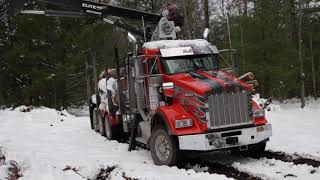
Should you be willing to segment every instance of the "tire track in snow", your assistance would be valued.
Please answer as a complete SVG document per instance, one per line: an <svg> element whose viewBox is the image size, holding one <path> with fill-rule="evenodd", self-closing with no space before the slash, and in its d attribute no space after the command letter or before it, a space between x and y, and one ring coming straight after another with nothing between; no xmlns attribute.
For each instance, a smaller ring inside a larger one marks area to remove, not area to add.
<svg viewBox="0 0 320 180"><path fill-rule="evenodd" d="M239 179L261 180L262 179L283 179L287 178L308 179L320 179L320 166L311 166L308 158L306 164L304 159L295 159L294 161L290 161L290 158L283 162L279 157L275 158L269 154L271 159L265 158L255 159L251 158L241 157L228 156L227 154L223 154L224 157L219 158L213 157L212 159L205 157L188 161L187 165L184 165L189 169L193 169L202 171L207 172L211 174L222 174L232 178Z"/></svg>
<svg viewBox="0 0 320 180"><path fill-rule="evenodd" d="M283 152L275 152L268 150L262 155L263 159L256 159L241 157L235 157L229 154L224 153L222 159L221 157L213 160L209 160L200 156L196 159L188 160L188 162L182 163L179 167L183 169L193 169L198 172L207 172L211 174L221 174L231 178L240 179L246 179L257 180L266 179L301 178L309 176L312 177L319 177L320 169L320 161L315 160L310 158L305 158L299 155L290 155ZM290 171L290 168L296 168L298 167L304 167L303 173L297 173ZM259 170L257 169L262 168Z"/></svg>
<svg viewBox="0 0 320 180"><path fill-rule="evenodd" d="M222 165L226 167L230 166L236 169L236 171L242 172L246 174L255 178L262 179L283 179L287 178L304 179L320 179L320 167L308 165L311 163L304 163L303 161L294 163L289 159L287 159L287 162L280 159L280 157L274 158L275 154L268 154L269 158L265 157L253 159L255 158L236 156L226 152L211 152L213 153L208 153L201 156L197 156L197 159L200 159ZM241 175L240 178L234 177L236 179L243 179Z"/></svg>
<svg viewBox="0 0 320 180"><path fill-rule="evenodd" d="M281 179L289 178L306 179L320 179L320 162L316 160L308 158L303 157L298 155L290 155L283 152L275 152L268 150L263 153L261 158L256 158L237 156L233 155L228 152L212 152L212 154L217 154L210 158L210 153L195 155L178 166L179 168L186 169L192 169L198 172L207 172L211 174L217 174L224 175L230 178L244 180ZM139 146L139 148L146 149L145 147Z"/></svg>
<svg viewBox="0 0 320 180"><path fill-rule="evenodd" d="M279 160L285 162L291 162L295 164L296 165L302 165L304 164L309 165L315 167L320 167L320 161L314 160L315 159L305 158L303 157L297 154L298 155L290 155L283 152L275 152L268 150L263 153L262 157L264 157L268 159L274 159Z"/></svg>
<svg viewBox="0 0 320 180"><path fill-rule="evenodd" d="M194 160L190 160L185 164L184 164L179 168L191 169L202 172L207 172L211 174L217 174L224 175L227 177L242 180L263 180L259 177L255 176L243 171L241 171L231 166L222 164L221 163L213 162L201 159L192 159Z"/></svg>
<svg viewBox="0 0 320 180"><path fill-rule="evenodd" d="M261 177L259 178L266 179L283 179L288 178L293 179L291 178L300 179L320 179L320 169L319 167L317 168L304 164L297 165L292 162L285 162L280 160L263 158L259 159L245 158L241 160L233 163L232 162L232 167L233 167L240 171L243 171L251 175Z"/></svg>

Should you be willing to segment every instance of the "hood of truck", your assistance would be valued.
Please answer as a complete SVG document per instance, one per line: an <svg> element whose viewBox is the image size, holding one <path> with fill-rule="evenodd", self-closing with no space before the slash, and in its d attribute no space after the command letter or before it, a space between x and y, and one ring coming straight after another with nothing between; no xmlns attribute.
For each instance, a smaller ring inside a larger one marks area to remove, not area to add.
<svg viewBox="0 0 320 180"><path fill-rule="evenodd" d="M172 75L168 75L164 78L166 82L173 82L175 87L176 91L187 91L195 93L201 96L204 96L215 93L220 93L230 91L228 90L237 91L243 89L250 89L249 85L241 81L231 74L223 71L192 71L194 72L189 72L176 74Z"/></svg>

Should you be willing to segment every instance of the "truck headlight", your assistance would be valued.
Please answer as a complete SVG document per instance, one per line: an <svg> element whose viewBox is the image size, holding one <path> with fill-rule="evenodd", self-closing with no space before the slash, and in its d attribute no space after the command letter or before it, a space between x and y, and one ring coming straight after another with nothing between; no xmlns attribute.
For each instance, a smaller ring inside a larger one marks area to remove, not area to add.
<svg viewBox="0 0 320 180"><path fill-rule="evenodd" d="M191 119L183 119L181 120L176 120L175 127L176 128L182 128L189 127L193 126L193 120Z"/></svg>
<svg viewBox="0 0 320 180"><path fill-rule="evenodd" d="M259 110L255 110L253 113L253 117L257 118L264 117L265 117L265 113L264 109L257 109Z"/></svg>

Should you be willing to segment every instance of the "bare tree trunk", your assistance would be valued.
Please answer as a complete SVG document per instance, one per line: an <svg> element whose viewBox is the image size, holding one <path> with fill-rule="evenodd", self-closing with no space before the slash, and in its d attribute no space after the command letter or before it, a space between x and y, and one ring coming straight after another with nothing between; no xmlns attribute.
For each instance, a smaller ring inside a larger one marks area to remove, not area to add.
<svg viewBox="0 0 320 180"><path fill-rule="evenodd" d="M187 33L188 39L191 39L191 32L189 19L187 11L187 8L185 0L182 1L183 5L183 9L185 18L185 23L187 27Z"/></svg>
<svg viewBox="0 0 320 180"><path fill-rule="evenodd" d="M317 89L316 82L315 67L314 59L313 50L313 41L312 32L310 29L310 51L311 57L312 73L313 89L313 95L315 99L316 101L317 99Z"/></svg>
<svg viewBox="0 0 320 180"><path fill-rule="evenodd" d="M196 35L202 34L199 32L201 32L203 25L199 22L201 22L201 20L200 16L202 16L202 11L201 13L199 6L199 2L195 0L189 0L191 1L187 4L192 5L188 7L190 8L189 11L192 12L193 12L193 14L189 21L193 26L192 31L192 39L196 38L198 36ZM204 8L200 9L202 10ZM198 25L201 24L200 26ZM200 27L202 28L199 28Z"/></svg>
<svg viewBox="0 0 320 180"><path fill-rule="evenodd" d="M241 22L240 27L240 36L241 40L240 38L241 48L241 61L243 66L242 69L245 73L246 70L246 62L245 53L244 40L243 33L244 35L243 25Z"/></svg>
<svg viewBox="0 0 320 180"><path fill-rule="evenodd" d="M300 70L301 88L301 108L304 108L305 106L305 86L304 82L305 76L304 71L304 67L302 55L302 0L300 0L299 3L299 15L298 36L299 54Z"/></svg>
<svg viewBox="0 0 320 180"><path fill-rule="evenodd" d="M242 69L244 73L246 70L246 60L245 56L244 39L244 25L246 21L247 13L247 0L243 0L243 4L244 8L242 12L241 11L241 0L239 0L238 6L239 10L239 16L241 16L240 27L240 40L241 50L241 54L240 58L241 56Z"/></svg>
<svg viewBox="0 0 320 180"><path fill-rule="evenodd" d="M243 11L243 15L247 16L248 14L248 10L247 6L248 4L248 0L243 0L243 7L244 7Z"/></svg>
<svg viewBox="0 0 320 180"><path fill-rule="evenodd" d="M320 63L318 60L318 69L317 67L318 71L317 73L318 79L317 77L318 81L318 84L320 84ZM319 89L318 88L317 95L319 95L320 93Z"/></svg>
<svg viewBox="0 0 320 180"><path fill-rule="evenodd" d="M229 48L232 49L231 33L230 30L229 17L229 13L228 12L226 17L227 25L227 29L229 41Z"/></svg>
<svg viewBox="0 0 320 180"><path fill-rule="evenodd" d="M313 39L312 28L312 24L310 16L310 13L309 16L309 41L310 55L311 59L312 73L313 95L316 101L317 99L317 90L316 83L315 66L314 60L313 47ZM308 3L308 9L310 8Z"/></svg>
<svg viewBox="0 0 320 180"><path fill-rule="evenodd" d="M87 98L88 102L91 96L91 86L90 79L89 70L89 66L88 62L85 63L86 69L86 84ZM87 61L89 61L89 54L88 57Z"/></svg>
<svg viewBox="0 0 320 180"><path fill-rule="evenodd" d="M209 28L209 6L208 8L209 4L208 6L208 0L204 0L204 9L205 23L205 27L208 28Z"/></svg>
<svg viewBox="0 0 320 180"><path fill-rule="evenodd" d="M225 5L224 0L221 0L221 8L223 17L225 17L225 9L224 11Z"/></svg>
<svg viewBox="0 0 320 180"><path fill-rule="evenodd" d="M94 87L96 95L96 97L97 107L100 103L100 99L98 87L98 74L97 70L96 55L96 50L94 45L92 49L91 48L91 53L92 63L93 69L94 83Z"/></svg>

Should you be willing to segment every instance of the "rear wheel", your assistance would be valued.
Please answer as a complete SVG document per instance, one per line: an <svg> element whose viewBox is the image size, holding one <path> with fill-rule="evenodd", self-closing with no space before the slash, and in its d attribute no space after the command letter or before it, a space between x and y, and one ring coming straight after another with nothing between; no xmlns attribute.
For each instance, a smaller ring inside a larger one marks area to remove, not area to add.
<svg viewBox="0 0 320 180"><path fill-rule="evenodd" d="M155 164L158 165L169 165L167 166L175 165L177 162L178 150L179 152L178 146L177 139L173 136L168 135L166 131L162 129L156 129L152 134L150 140L150 147L151 155Z"/></svg>

